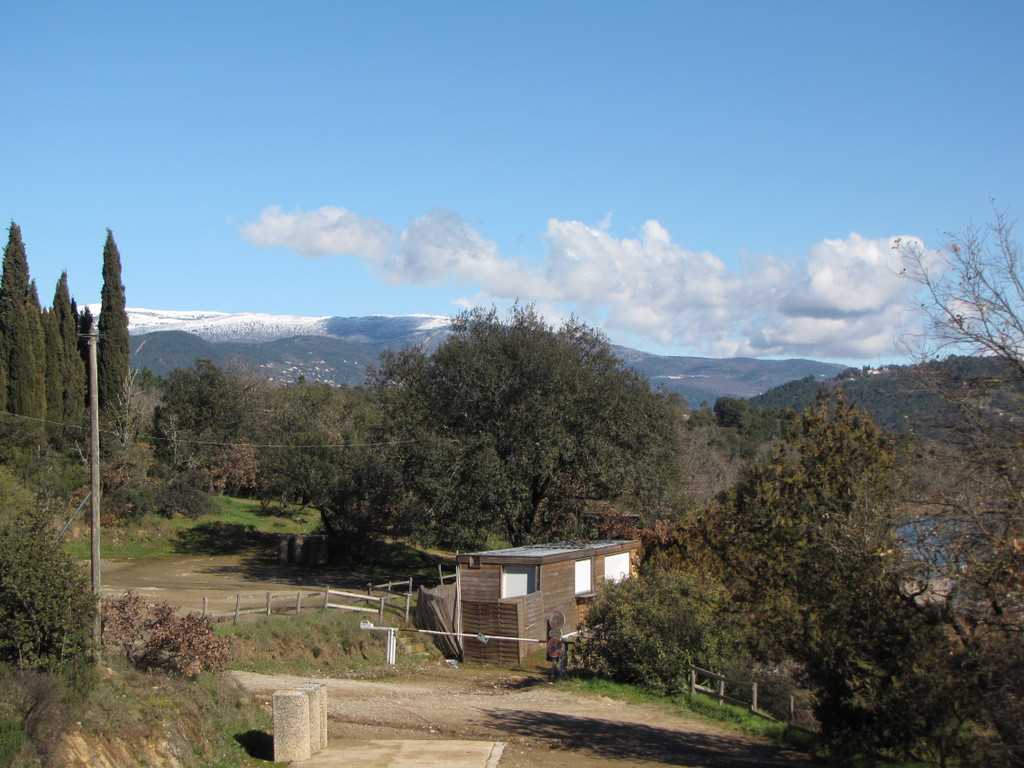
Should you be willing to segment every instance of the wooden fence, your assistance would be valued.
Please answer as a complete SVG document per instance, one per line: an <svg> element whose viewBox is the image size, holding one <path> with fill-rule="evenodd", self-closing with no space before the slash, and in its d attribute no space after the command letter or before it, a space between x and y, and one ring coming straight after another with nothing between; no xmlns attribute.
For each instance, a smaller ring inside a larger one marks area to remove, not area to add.
<svg viewBox="0 0 1024 768"><path fill-rule="evenodd" d="M404 609L404 623L408 625L410 617L411 598L413 594L413 576L406 579L378 584L367 584L367 594L371 595L374 590L382 591L386 593L383 599L388 600L392 595L404 597L405 604ZM404 587L404 590L395 590L399 587Z"/></svg>
<svg viewBox="0 0 1024 768"><path fill-rule="evenodd" d="M796 717L795 696L789 696L789 711L785 719L777 717L759 708L757 681L744 682L730 679L726 677L689 664L689 688L691 695L699 693L715 698L721 707L726 703L746 708L754 715L777 722L786 722L788 726L816 736L818 732L796 725ZM749 692L749 697L729 696L728 690L737 691L744 693Z"/></svg>
<svg viewBox="0 0 1024 768"><path fill-rule="evenodd" d="M214 597L204 597L202 615L218 620L232 619L236 625L242 615L257 615L268 617L274 614L299 616L304 608L334 609L378 614L378 621L383 621L384 611L389 605L389 597L343 591L325 587L322 591L305 592L238 594L234 596ZM217 611L211 610L210 605L217 602L233 601L233 609ZM405 613L408 617L408 597L407 597ZM365 605L353 605L352 602L361 602ZM339 598L350 602L338 602ZM364 604L377 605L369 608Z"/></svg>

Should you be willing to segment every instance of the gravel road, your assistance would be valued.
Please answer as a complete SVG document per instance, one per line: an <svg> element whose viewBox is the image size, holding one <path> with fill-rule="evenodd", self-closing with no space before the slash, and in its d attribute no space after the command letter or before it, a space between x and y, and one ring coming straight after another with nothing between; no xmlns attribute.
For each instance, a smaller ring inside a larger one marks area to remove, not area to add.
<svg viewBox="0 0 1024 768"><path fill-rule="evenodd" d="M318 679L327 686L331 738L355 741L377 739L455 739L500 741L506 744L499 768L536 768L540 766L563 766L567 768L609 768L613 766L683 766L729 768L768 766L803 768L812 765L804 756L702 722L673 715L655 704L631 704L597 695L581 694L566 686L548 683L542 675L487 668L427 664L415 671L381 680ZM234 678L268 707L273 692L307 680L303 678L234 672Z"/></svg>

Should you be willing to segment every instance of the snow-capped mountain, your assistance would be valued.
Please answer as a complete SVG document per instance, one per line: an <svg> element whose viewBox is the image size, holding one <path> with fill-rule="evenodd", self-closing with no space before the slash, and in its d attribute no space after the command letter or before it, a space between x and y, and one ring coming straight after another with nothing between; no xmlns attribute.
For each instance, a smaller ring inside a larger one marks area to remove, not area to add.
<svg viewBox="0 0 1024 768"><path fill-rule="evenodd" d="M385 347L408 342L421 343L433 348L447 333L452 318L432 315L410 315L400 316L378 315L359 317L273 315L262 313L228 313L212 311L182 311L127 308L129 331L132 336L164 331L184 331L211 343L230 342L254 344L301 336L330 336L375 347ZM90 311L97 316L101 307L89 304Z"/></svg>
<svg viewBox="0 0 1024 768"><path fill-rule="evenodd" d="M175 368L192 366L197 359L209 359L220 365L235 362L251 367L274 383L288 383L301 378L335 385L364 383L367 367L377 361L382 350L415 345L432 352L451 331L451 317L426 315L342 317L332 316L312 317L204 311L163 311L128 308L132 364L162 376ZM820 380L837 375L845 366L808 360L715 359L659 356L623 347L614 347L617 355L648 377L653 387L681 393L692 405L714 401L718 396L750 397L787 382L811 375ZM90 304L90 310L97 316L100 306Z"/></svg>

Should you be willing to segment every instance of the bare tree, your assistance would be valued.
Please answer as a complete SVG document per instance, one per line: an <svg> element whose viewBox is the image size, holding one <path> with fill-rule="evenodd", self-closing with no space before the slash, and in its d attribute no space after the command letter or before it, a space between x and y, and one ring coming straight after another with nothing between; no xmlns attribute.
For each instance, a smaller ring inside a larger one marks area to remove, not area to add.
<svg viewBox="0 0 1024 768"><path fill-rule="evenodd" d="M923 330L903 340L915 356L923 385L948 405L943 439L926 447L917 518L906 530L915 532L919 560L925 567L917 602L945 622L955 643L954 661L965 682L973 688L981 719L991 736L985 758L991 765L1020 765L1024 758L1024 272L1021 249L1013 234L1014 222L997 209L989 226L947 235L941 249L932 252L915 242L898 244L905 261L905 276L919 285L917 307Z"/></svg>

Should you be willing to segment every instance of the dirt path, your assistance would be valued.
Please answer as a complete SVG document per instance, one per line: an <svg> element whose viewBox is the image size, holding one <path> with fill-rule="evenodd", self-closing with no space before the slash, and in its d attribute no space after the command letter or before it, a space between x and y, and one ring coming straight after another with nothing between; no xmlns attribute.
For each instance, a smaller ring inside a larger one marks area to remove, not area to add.
<svg viewBox="0 0 1024 768"><path fill-rule="evenodd" d="M542 766L585 768L688 766L707 768L744 768L761 765L800 768L811 765L803 756L709 724L676 716L653 704L632 705L605 697L578 694L566 686L553 685L541 674L466 664L457 669L442 662L425 662L413 670L374 681L327 679L331 738L360 740L383 739L456 739L500 741L506 744L499 768L538 768ZM102 564L103 592L116 595L131 587L153 601L164 600L184 610L201 610L204 597L225 597L239 593L283 592L324 587L362 588L376 577L283 567L254 555L186 557L176 561ZM236 679L260 701L268 706L272 692L309 679L235 672Z"/></svg>
<svg viewBox="0 0 1024 768"><path fill-rule="evenodd" d="M803 768L812 764L803 756L709 724L676 716L653 704L630 704L605 697L579 694L565 686L549 684L542 675L476 667L456 669L445 665L425 665L410 678L378 680L319 680L327 685L331 738L357 742L372 739L455 739L500 741L506 744L499 768L537 768L544 765L583 768L689 766L736 768L764 765ZM235 672L234 678L268 707L273 692L309 679Z"/></svg>
<svg viewBox="0 0 1024 768"><path fill-rule="evenodd" d="M152 602L164 601L185 611L201 611L204 597L214 598L271 591L275 593L295 592L299 590L322 590L325 584L335 588L364 589L369 582L382 582L382 577L336 572L326 568L314 571L301 567L282 566L263 556L253 555L219 555L215 556L192 556L170 561L119 562L103 561L101 565L101 581L103 594L118 595L129 589L137 590Z"/></svg>

